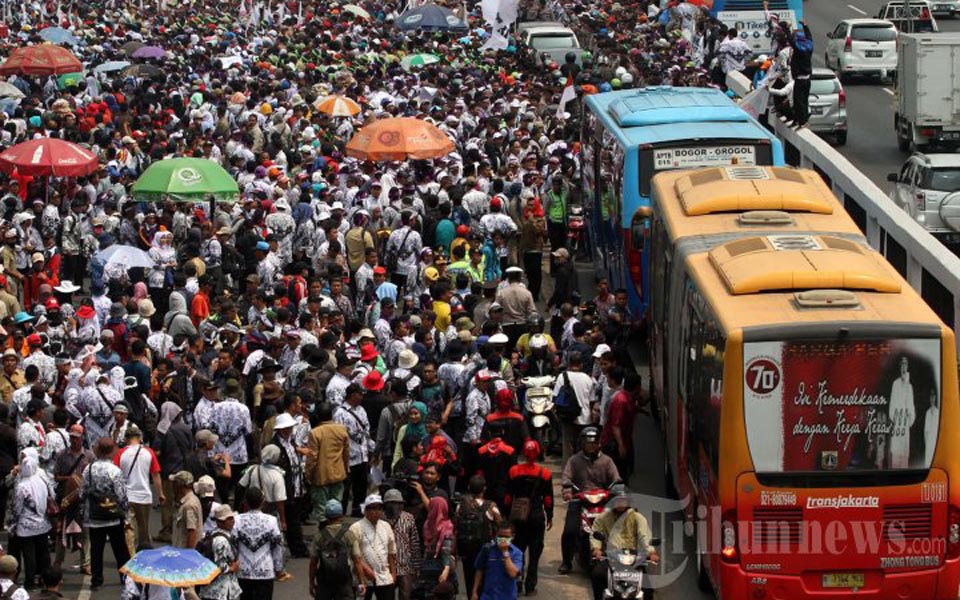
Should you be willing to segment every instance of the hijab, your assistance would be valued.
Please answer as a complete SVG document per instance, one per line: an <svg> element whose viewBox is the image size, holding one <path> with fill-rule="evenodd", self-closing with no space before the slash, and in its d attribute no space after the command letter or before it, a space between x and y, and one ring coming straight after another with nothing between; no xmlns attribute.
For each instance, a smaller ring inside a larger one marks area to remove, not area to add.
<svg viewBox="0 0 960 600"><path fill-rule="evenodd" d="M452 536L453 532L453 525L449 517L449 507L445 498L437 496L431 499L428 505L428 513L424 528L424 549L433 549L433 556L439 555L444 540Z"/></svg>
<svg viewBox="0 0 960 600"><path fill-rule="evenodd" d="M135 284L132 298L134 302L138 304L140 300L147 299L149 295L147 286L145 282L140 281Z"/></svg>
<svg viewBox="0 0 960 600"><path fill-rule="evenodd" d="M43 514L45 514L49 490L47 484L39 474L39 456L36 448L31 447L24 449L21 453L21 457L18 487L24 488L31 499L35 508Z"/></svg>
<svg viewBox="0 0 960 600"><path fill-rule="evenodd" d="M166 434L170 427L183 411L180 406L174 402L170 401L167 401L162 404L160 412L160 419L157 425L157 431L161 434Z"/></svg>
<svg viewBox="0 0 960 600"><path fill-rule="evenodd" d="M419 441L426 437L427 433L425 427L425 421L427 414L427 408L425 403L418 401L416 401L411 404L411 410L416 410L421 414L421 419L419 423L408 422L406 425L405 436L413 436Z"/></svg>

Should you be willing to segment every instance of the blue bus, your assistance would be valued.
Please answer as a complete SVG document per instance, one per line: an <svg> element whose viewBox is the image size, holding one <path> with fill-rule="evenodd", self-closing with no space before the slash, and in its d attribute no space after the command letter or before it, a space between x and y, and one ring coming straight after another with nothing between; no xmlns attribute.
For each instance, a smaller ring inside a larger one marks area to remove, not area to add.
<svg viewBox="0 0 960 600"><path fill-rule="evenodd" d="M650 180L659 171L730 165L784 165L784 153L780 140L742 110L720 90L708 88L658 86L585 96L581 135L582 181L585 214L588 220L594 259L598 272L608 277L612 289L627 288L632 312L637 316L644 316L649 303L648 254L651 207Z"/></svg>
<svg viewBox="0 0 960 600"><path fill-rule="evenodd" d="M736 27L742 39L747 42L757 54L770 52L771 46L768 22L763 5L763 0L713 0L711 15L729 27ZM780 21L787 22L793 27L802 20L803 0L769 0L769 11L777 16Z"/></svg>

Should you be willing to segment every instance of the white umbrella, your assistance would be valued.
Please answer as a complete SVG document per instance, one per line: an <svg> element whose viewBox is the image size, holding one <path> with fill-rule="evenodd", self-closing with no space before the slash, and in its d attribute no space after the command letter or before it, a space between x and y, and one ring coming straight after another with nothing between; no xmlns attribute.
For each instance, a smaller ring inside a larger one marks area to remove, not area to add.
<svg viewBox="0 0 960 600"><path fill-rule="evenodd" d="M109 72L120 71L129 66L131 63L127 61L109 61L96 66L93 70L97 73L105 73Z"/></svg>
<svg viewBox="0 0 960 600"><path fill-rule="evenodd" d="M25 97L25 95L18 87L8 82L4 81L0 83L0 97L20 99Z"/></svg>
<svg viewBox="0 0 960 600"><path fill-rule="evenodd" d="M418 91L415 97L418 100L422 100L427 101L431 100L437 95L438 89L434 87L426 86L422 86Z"/></svg>
<svg viewBox="0 0 960 600"><path fill-rule="evenodd" d="M136 247L124 245L113 245L95 255L96 259L104 264L105 267L113 265L118 265L127 268L135 268L139 267L150 268L154 267L155 263L146 252Z"/></svg>

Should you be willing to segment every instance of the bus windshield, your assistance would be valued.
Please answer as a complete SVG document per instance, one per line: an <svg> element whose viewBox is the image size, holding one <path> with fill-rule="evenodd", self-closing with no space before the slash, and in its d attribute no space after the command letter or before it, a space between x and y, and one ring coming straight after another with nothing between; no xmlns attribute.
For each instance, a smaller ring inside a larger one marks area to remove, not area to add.
<svg viewBox="0 0 960 600"><path fill-rule="evenodd" d="M755 140L726 140L712 139L707 140L666 143L639 151L640 171L640 193L645 196L649 195L650 179L658 172L677 169L690 169L737 165L743 166L772 165L772 152L769 143L760 143Z"/></svg>
<svg viewBox="0 0 960 600"><path fill-rule="evenodd" d="M940 339L914 339L842 341L782 341L744 343L744 413L749 449L757 473L841 472L930 469L939 430L941 370Z"/></svg>

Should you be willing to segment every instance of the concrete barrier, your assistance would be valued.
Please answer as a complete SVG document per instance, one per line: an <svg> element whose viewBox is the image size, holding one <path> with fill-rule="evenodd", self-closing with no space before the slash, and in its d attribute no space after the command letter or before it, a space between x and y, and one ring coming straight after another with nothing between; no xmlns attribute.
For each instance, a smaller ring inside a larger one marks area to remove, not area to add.
<svg viewBox="0 0 960 600"><path fill-rule="evenodd" d="M855 166L820 137L806 129L797 131L783 124L778 117L770 116L770 125L783 143L786 160L792 166L816 170L830 186L873 247L885 256L888 260L954 332L960 331L960 260L891 200L886 193L859 171ZM728 88L742 97L750 91L750 81L740 73L734 73L727 77Z"/></svg>

